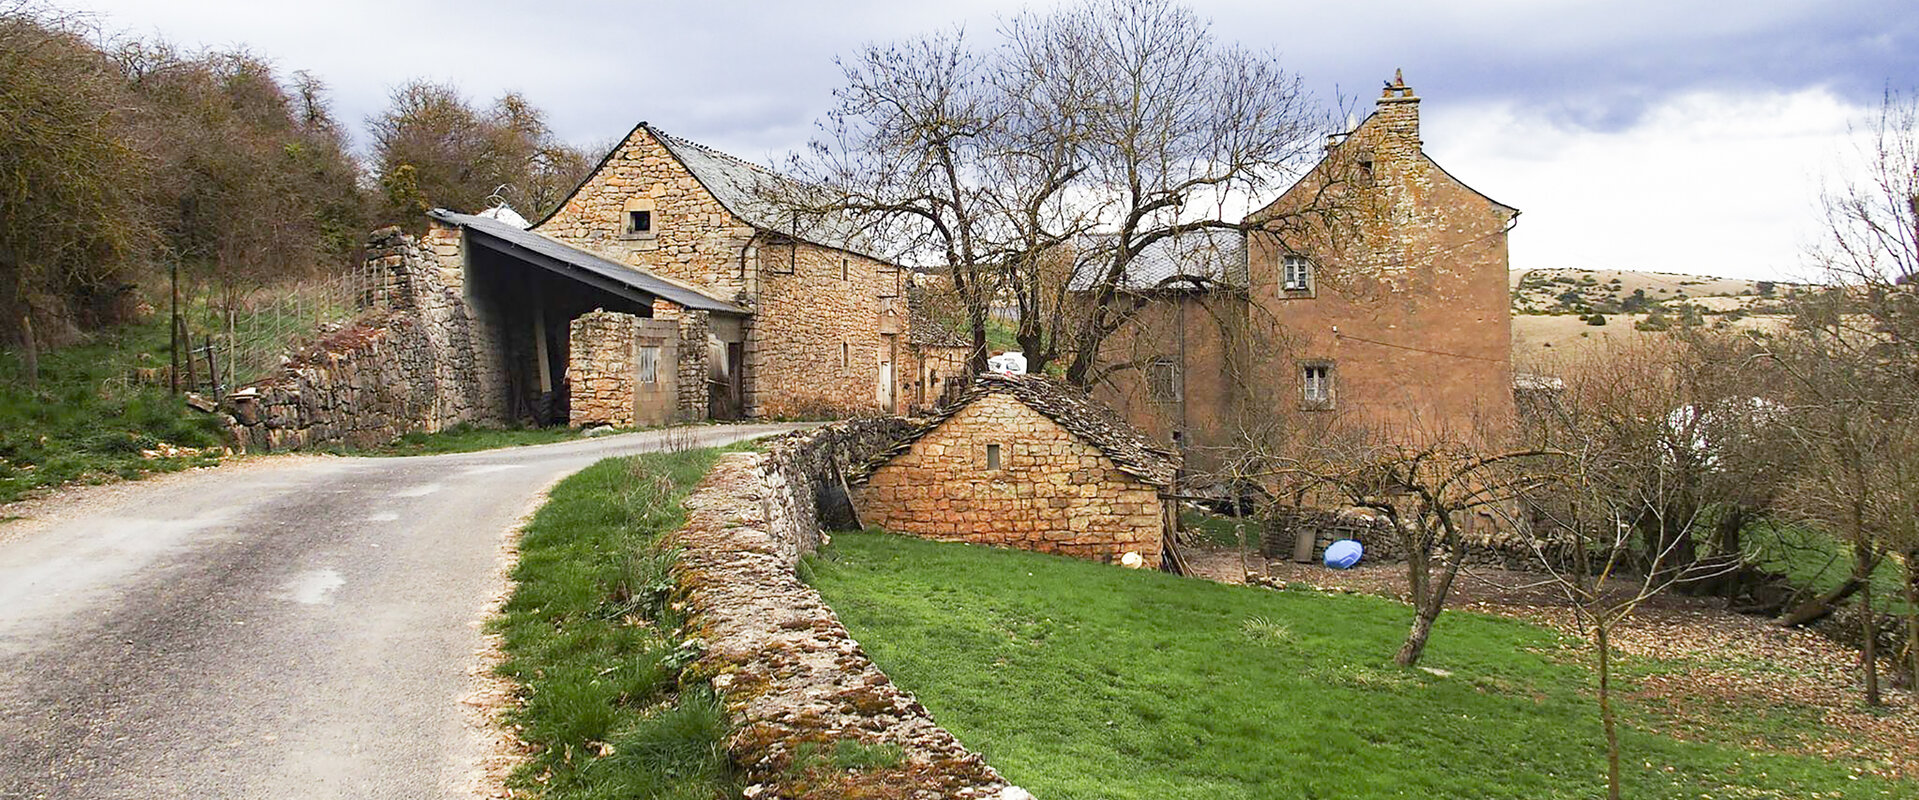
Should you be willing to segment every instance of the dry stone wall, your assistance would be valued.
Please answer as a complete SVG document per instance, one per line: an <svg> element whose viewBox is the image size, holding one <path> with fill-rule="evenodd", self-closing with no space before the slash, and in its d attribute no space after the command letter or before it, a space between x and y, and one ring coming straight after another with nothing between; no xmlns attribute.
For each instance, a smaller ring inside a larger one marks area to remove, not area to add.
<svg viewBox="0 0 1919 800"><path fill-rule="evenodd" d="M1008 394L992 394L976 400L913 443L908 450L875 469L853 493L864 522L891 530L935 539L1007 546L1114 563L1130 552L1138 553L1149 568L1160 565L1166 509L1156 488L1123 471L1099 449Z"/></svg>
<svg viewBox="0 0 1919 800"><path fill-rule="evenodd" d="M692 672L710 680L724 702L734 726L728 753L745 775L747 797L764 799L877 797L1030 800L1030 794L1010 784L933 721L927 709L889 680L869 659L817 593L794 574L798 559L822 540L816 511L823 475L835 475L880 452L908 428L902 420L882 418L842 423L771 440L764 452L727 454L687 499L688 522L675 538L682 551L676 573L680 598L689 612L689 626L703 647ZM903 757L892 766L847 771L803 757L840 741L898 746Z"/></svg>
<svg viewBox="0 0 1919 800"><path fill-rule="evenodd" d="M504 422L504 377L494 364L500 351L483 315L463 299L459 231L437 227L422 241L391 227L372 234L364 267L372 277L360 317L291 359L279 375L241 388L225 399L234 435L241 448L254 451L294 449L326 443L366 446L382 444L406 433L437 431L460 422Z"/></svg>

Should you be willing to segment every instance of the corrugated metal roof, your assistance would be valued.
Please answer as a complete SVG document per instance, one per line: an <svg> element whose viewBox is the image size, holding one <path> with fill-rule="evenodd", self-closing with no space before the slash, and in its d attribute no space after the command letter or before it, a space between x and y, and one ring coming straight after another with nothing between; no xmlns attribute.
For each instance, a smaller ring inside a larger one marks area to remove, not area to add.
<svg viewBox="0 0 1919 800"><path fill-rule="evenodd" d="M1234 229L1210 228L1187 232L1155 241L1130 262L1117 287L1123 290L1150 290L1197 282L1243 288L1249 284L1245 235ZM1075 275L1070 285L1072 291L1090 291L1098 286L1104 270L1110 263L1110 249L1116 245L1113 235L1086 236L1082 243L1081 271ZM1108 254L1106 258L1099 257L1103 250Z"/></svg>
<svg viewBox="0 0 1919 800"><path fill-rule="evenodd" d="M737 315L749 315L749 310L735 304L715 298L691 286L659 276L639 268L619 263L571 246L532 231L522 230L493 219L439 209L429 212L432 217L547 259L650 295L666 299L690 309Z"/></svg>

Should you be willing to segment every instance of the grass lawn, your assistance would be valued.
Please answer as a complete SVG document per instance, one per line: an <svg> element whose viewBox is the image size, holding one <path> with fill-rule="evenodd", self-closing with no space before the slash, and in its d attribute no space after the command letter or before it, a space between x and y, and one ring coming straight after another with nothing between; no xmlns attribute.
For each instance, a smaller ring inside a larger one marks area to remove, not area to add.
<svg viewBox="0 0 1919 800"><path fill-rule="evenodd" d="M1014 781L1043 798L1586 798L1604 796L1604 759L1587 664L1575 644L1531 624L1455 612L1442 617L1423 664L1451 674L1399 669L1389 661L1410 622L1410 609L1382 598L1235 587L1024 552L929 542L877 533L846 533L807 566L812 580L878 664L933 711L935 718ZM1682 741L1629 728L1623 735L1628 796L1670 798L1919 797L1919 786L1859 774L1862 764L1743 749L1729 742L1790 736L1806 722L1798 714L1734 708L1720 741Z"/></svg>
<svg viewBox="0 0 1919 800"><path fill-rule="evenodd" d="M508 781L514 789L543 798L668 798L688 800L739 796L721 744L728 728L723 710L709 686L682 680L680 672L695 654L680 650L674 633L680 621L666 603L672 553L659 550L658 539L683 524L682 498L715 462L721 450L702 449L676 453L657 453L603 461L559 483L523 533L513 592L494 628L503 635L506 659L499 671L520 686L523 704L507 717L535 752Z"/></svg>
<svg viewBox="0 0 1919 800"><path fill-rule="evenodd" d="M134 366L159 366L168 363L166 323L162 320L97 333L87 343L42 354L38 389L31 391L16 353L0 353L0 503L10 502L36 490L74 482L100 482L217 463L217 450L227 442L214 416L189 410L182 399L159 387L131 385L126 377ZM166 448L215 448L215 453L146 457L141 451L170 451Z"/></svg>
<svg viewBox="0 0 1919 800"><path fill-rule="evenodd" d="M1764 522L1745 528L1741 541L1749 555L1764 567L1785 574L1795 587L1807 587L1815 594L1829 591L1844 582L1851 573L1852 549L1823 531L1810 527L1786 524L1776 525ZM1872 583L1875 609L1903 614L1908 605L1904 597L1903 565L1894 557L1886 557L1874 570ZM1847 602L1857 606L1857 597Z"/></svg>

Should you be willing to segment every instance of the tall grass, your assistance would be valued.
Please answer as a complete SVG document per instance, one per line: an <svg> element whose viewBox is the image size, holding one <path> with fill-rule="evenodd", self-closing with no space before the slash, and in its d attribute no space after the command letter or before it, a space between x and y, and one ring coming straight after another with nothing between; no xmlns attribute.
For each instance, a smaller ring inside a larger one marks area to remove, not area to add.
<svg viewBox="0 0 1919 800"><path fill-rule="evenodd" d="M700 449L605 460L561 482L523 533L513 592L495 626L503 635L507 657L500 671L521 687L522 705L508 716L534 752L510 779L514 788L548 798L717 798L738 795L723 748L727 727L724 711L708 685L686 682L680 671L697 653L683 649L675 634L682 621L666 602L674 553L661 548L661 538L685 522L680 500L717 459L719 450Z"/></svg>

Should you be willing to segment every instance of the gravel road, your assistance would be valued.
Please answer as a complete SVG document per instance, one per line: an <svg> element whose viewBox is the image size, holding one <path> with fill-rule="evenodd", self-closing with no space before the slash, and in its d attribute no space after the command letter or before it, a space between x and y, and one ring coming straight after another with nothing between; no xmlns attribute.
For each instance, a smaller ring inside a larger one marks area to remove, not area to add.
<svg viewBox="0 0 1919 800"><path fill-rule="evenodd" d="M481 616L498 591L501 540L549 484L604 457L660 448L664 435L635 433L559 444L453 455L403 458L272 458L131 484L34 509L32 519L0 524L0 798L435 798L469 796L486 747L461 700L472 690L467 674L482 647ZM742 424L691 429L699 445L718 445L795 427Z"/></svg>

